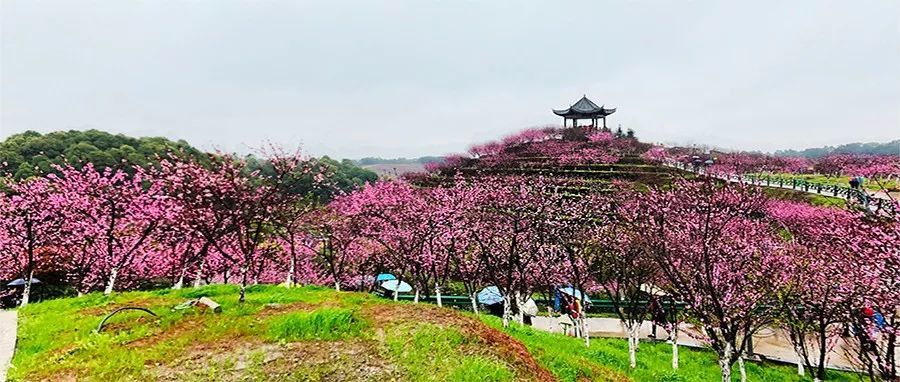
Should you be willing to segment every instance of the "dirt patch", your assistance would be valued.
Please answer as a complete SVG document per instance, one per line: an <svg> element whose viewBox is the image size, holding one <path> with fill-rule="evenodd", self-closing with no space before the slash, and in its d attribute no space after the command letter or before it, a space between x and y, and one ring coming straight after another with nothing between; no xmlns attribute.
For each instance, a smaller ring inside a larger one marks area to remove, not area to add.
<svg viewBox="0 0 900 382"><path fill-rule="evenodd" d="M481 322L472 318L463 316L451 310L428 305L417 305L380 304L367 306L364 310L366 316L374 320L374 324L377 329L393 323L406 322L422 322L457 329L463 333L480 339L502 359L515 368L518 375L528 380L539 381L553 381L557 380L555 376L537 362L522 343L506 334L488 326Z"/></svg>
<svg viewBox="0 0 900 382"><path fill-rule="evenodd" d="M205 327L204 316L192 316L184 318L178 322L160 332L138 339L127 344L125 346L129 348L137 348L151 346L170 339L178 338L187 333L192 331L201 330Z"/></svg>
<svg viewBox="0 0 900 382"><path fill-rule="evenodd" d="M379 355L376 342L362 340L327 342L303 342L279 344L263 342L257 339L239 338L215 343L200 344L187 350L184 356L167 365L151 365L150 370L159 381L176 381L196 379L207 379L221 381L243 381L248 379L270 381L292 380L299 376L309 380L330 381L352 381L397 380L402 377L395 367Z"/></svg>

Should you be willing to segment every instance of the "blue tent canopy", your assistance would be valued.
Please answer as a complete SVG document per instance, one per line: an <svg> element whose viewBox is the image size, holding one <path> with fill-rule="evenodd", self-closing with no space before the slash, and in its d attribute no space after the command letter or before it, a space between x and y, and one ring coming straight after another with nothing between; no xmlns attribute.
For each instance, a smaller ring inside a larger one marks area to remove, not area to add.
<svg viewBox="0 0 900 382"><path fill-rule="evenodd" d="M503 301L503 296L498 287L494 286L488 286L480 291L477 295L477 301L483 304L487 305L491 305L499 303Z"/></svg>
<svg viewBox="0 0 900 382"><path fill-rule="evenodd" d="M587 303L592 303L589 297L581 291L572 287L563 287L558 289L560 292L574 297Z"/></svg>
<svg viewBox="0 0 900 382"><path fill-rule="evenodd" d="M395 280L389 280L382 283L381 287L389 291L396 291L401 293L410 292L413 290L412 286L405 282L394 279Z"/></svg>
<svg viewBox="0 0 900 382"><path fill-rule="evenodd" d="M396 277L392 274L387 273L377 274L375 281L378 282L386 281L391 280L396 280Z"/></svg>
<svg viewBox="0 0 900 382"><path fill-rule="evenodd" d="M7 286L22 286L25 284L25 280L21 278L14 280L7 284ZM41 281L36 278L32 278L30 283L34 284L41 283Z"/></svg>

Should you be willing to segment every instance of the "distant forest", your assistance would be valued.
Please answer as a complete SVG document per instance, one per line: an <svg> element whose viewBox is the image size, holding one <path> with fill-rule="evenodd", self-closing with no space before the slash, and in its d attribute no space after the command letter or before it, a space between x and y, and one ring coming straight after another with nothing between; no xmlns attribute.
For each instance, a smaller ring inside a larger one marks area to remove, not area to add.
<svg viewBox="0 0 900 382"><path fill-rule="evenodd" d="M836 146L828 146L816 148L810 148L802 150L779 150L775 152L775 156L796 156L808 158L818 158L834 154L864 154L887 155L900 155L900 140L894 140L889 142L883 143L869 142L871 143L853 143Z"/></svg>
<svg viewBox="0 0 900 382"><path fill-rule="evenodd" d="M441 156L422 156L424 157L412 158L395 158L389 159L377 157L367 157L354 161L355 165L363 166L379 164L425 164L440 161L444 158Z"/></svg>
<svg viewBox="0 0 900 382"><path fill-rule="evenodd" d="M0 142L0 177L7 174L18 180L55 172L54 165L60 165L67 162L77 167L85 163L92 163L98 168L124 168L127 172L132 165L145 166L157 165L159 157L168 155L189 156L202 163L208 163L208 154L194 147L182 140L174 141L161 137L145 137L137 138L95 130L78 131L70 130L43 134L32 131L15 134ZM343 192L351 190L363 184L377 180L378 175L374 172L360 167L349 160L336 160L324 156L315 159L316 163L325 167L337 189ZM250 170L271 171L264 160L251 156L247 159ZM305 175L298 184L298 188L312 188L312 179ZM333 195L321 194L317 191L317 196L327 199Z"/></svg>

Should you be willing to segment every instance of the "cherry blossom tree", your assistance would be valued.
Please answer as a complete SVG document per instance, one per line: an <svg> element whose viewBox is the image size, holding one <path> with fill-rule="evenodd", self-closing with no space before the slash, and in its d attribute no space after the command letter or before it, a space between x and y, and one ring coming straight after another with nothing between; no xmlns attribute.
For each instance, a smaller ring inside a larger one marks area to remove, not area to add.
<svg viewBox="0 0 900 382"><path fill-rule="evenodd" d="M541 277L536 271L538 263L545 260L537 247L538 243L534 238L544 223L551 204L545 196L550 194L547 183L541 178L527 180L514 177L481 178L476 184L477 201L474 209L475 218L470 224L471 238L481 261L485 263L485 279L497 286L503 296L504 311L503 324L507 327L512 316L513 301L518 308L533 291L536 280Z"/></svg>
<svg viewBox="0 0 900 382"><path fill-rule="evenodd" d="M220 242L228 232L232 224L232 216L227 208L219 208L232 203L234 191L230 177L240 173L239 163L219 155L210 155L208 165L174 156L161 161L156 179L178 207L177 222L180 230L187 230L191 233L179 233L185 237L196 237L200 239L196 251L182 252L183 258L178 260L184 270L195 269L194 287L198 287L210 267L207 260L216 243Z"/></svg>
<svg viewBox="0 0 900 382"><path fill-rule="evenodd" d="M45 178L33 178L15 184L11 180L3 181L9 188L6 193L0 193L0 263L5 275L16 276L24 279L23 292L20 302L20 307L28 304L35 272L52 266L58 259L57 253L62 235L62 227L66 217L60 207L65 197Z"/></svg>
<svg viewBox="0 0 900 382"><path fill-rule="evenodd" d="M168 214L174 210L159 182L154 182L142 168L135 167L133 176L122 170L95 169L90 163L79 169L66 165L58 167L59 176L51 174L49 178L52 186L67 196L63 209L67 216L66 231L72 244L92 259L93 267L74 273L75 277L85 278L91 273L97 273L106 279L104 293L109 295L114 290L122 272L126 272L127 281L132 282L137 275L129 273L136 258L143 255L148 244L148 240L157 228L168 220ZM83 264L75 264L77 268Z"/></svg>
<svg viewBox="0 0 900 382"><path fill-rule="evenodd" d="M271 223L276 227L275 232L288 256L288 267L285 285L291 288L297 282L303 246L297 244L310 238L302 229L308 220L308 216L319 208L322 201L313 191L322 188L333 188L329 181L330 175L323 166L318 165L315 161L308 158L299 150L289 153L276 146L270 146L268 151L267 162L272 174L268 179L270 185L275 191L279 202L274 204L274 218ZM307 179L311 179L311 188L305 190Z"/></svg>
<svg viewBox="0 0 900 382"><path fill-rule="evenodd" d="M651 251L654 246L645 242L645 227L643 223L644 216L639 196L632 192L625 203L618 203L613 206L613 221L603 227L598 233L598 245L595 256L595 271L597 283L610 299L616 314L626 330L629 342L629 361L632 368L636 368L636 353L639 343L640 328L649 313L647 299L649 290L647 288L657 284L660 278L659 268ZM673 365L677 365L677 343L673 342Z"/></svg>
<svg viewBox="0 0 900 382"><path fill-rule="evenodd" d="M783 310L782 317L798 356L798 373L803 374L804 369L810 369L817 381L825 379L827 356L836 343L834 339L849 320L855 304L866 294L869 288L859 265L864 261L856 249L861 236L857 234L860 224L858 218L848 211L830 208L815 207L804 203L773 201L767 208L769 216L773 217L791 239L789 248L790 278L786 288L780 295Z"/></svg>
<svg viewBox="0 0 900 382"><path fill-rule="evenodd" d="M817 171L822 174L838 176L863 176L873 178L881 177L888 178L895 177L900 177L900 155L875 155L853 154L835 154L817 160L814 166Z"/></svg>
<svg viewBox="0 0 900 382"><path fill-rule="evenodd" d="M472 276L466 272L474 270L468 267L470 259L468 255L471 248L470 237L466 234L467 214L473 201L470 189L462 178L457 178L450 186L438 187L426 191L421 194L425 199L425 208L426 224L429 231L433 233L425 245L425 263L430 277L434 282L435 295L438 306L443 306L441 293L442 287L451 276ZM474 295L476 287L473 282L477 282L477 276L463 281L470 295ZM473 304L473 311L477 312L477 304Z"/></svg>
<svg viewBox="0 0 900 382"><path fill-rule="evenodd" d="M670 190L651 190L635 206L643 212L643 231L652 250L648 251L658 264L664 280L663 284L674 296L688 304L691 316L704 331L712 349L718 355L723 381L730 381L732 364L737 360L742 364L747 341L757 328L770 321L772 312L764 308L764 303L770 302L786 281L787 276L773 270L787 269L783 246L767 221L763 221L765 200L757 189L733 185L720 186L709 180L696 182L680 181Z"/></svg>
<svg viewBox="0 0 900 382"><path fill-rule="evenodd" d="M545 274L550 280L548 284L555 285L554 289L564 283L582 291L587 291L587 283L599 279L599 269L604 267L602 257L602 233L605 226L610 223L611 202L606 195L593 194L585 196L565 196L557 193L546 197L556 199L551 202L547 217L548 236L547 243L543 244L545 262L565 265L563 275ZM577 311L579 330L587 347L590 343L584 311Z"/></svg>
<svg viewBox="0 0 900 382"><path fill-rule="evenodd" d="M309 250L313 251L325 272L333 283L335 290L340 291L343 285L348 284L363 272L368 261L375 251L374 244L368 241L362 234L359 220L353 217L356 206L352 194L347 196L340 196L330 203L326 210L317 212L310 216L310 222L306 227L309 236L301 243Z"/></svg>
<svg viewBox="0 0 900 382"><path fill-rule="evenodd" d="M859 252L861 260L854 265L861 277L855 281L865 283L867 293L858 300L850 317L853 328L855 357L858 362L869 375L871 380L893 381L899 379L896 350L900 344L897 339L900 335L900 219L896 216L885 218L865 216L856 228L866 234L857 236L861 240L852 248Z"/></svg>

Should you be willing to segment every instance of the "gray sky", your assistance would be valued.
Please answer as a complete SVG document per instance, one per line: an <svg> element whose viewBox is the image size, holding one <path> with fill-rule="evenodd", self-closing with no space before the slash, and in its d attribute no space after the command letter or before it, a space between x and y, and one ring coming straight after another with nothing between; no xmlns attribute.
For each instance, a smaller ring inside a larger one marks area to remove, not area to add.
<svg viewBox="0 0 900 382"><path fill-rule="evenodd" d="M644 141L703 143L732 148L769 150L900 138L900 1L708 1L586 2L340 1L66 1L0 0L2 29L0 63L0 138L29 129L43 132L92 128L138 136L155 135L184 139L199 147L243 151L269 140L289 146L301 144L312 153L339 157L427 155L464 151L473 142L489 140L526 127L561 123L549 109L565 107L585 94L597 103L619 108L608 122L633 128Z"/></svg>

